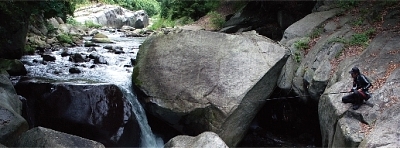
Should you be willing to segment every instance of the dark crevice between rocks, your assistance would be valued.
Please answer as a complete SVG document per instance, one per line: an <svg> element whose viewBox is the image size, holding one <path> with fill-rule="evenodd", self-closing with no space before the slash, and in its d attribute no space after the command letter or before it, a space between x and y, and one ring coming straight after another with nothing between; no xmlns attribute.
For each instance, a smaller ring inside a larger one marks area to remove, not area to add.
<svg viewBox="0 0 400 148"><path fill-rule="evenodd" d="M259 34L267 37L271 39L276 41L281 40L284 32L288 27L294 23L312 12L312 10L316 4L316 1L249 1L243 9L240 14L232 15L227 16L226 22L223 27L224 28L219 31L227 33L236 33L254 30Z"/></svg>
<svg viewBox="0 0 400 148"><path fill-rule="evenodd" d="M154 104L147 102L145 101L147 100L139 99L140 98L145 98L149 97L142 91L141 90L138 86L134 85L132 85L133 89L132 89L136 94L139 102L144 108L148 123L151 128L152 131L155 136L162 139L164 143L166 143L175 136L182 135L184 134L180 132L172 127L173 126L169 124L165 121L154 115L150 112L149 113L149 108L156 104ZM134 82L132 83L135 84Z"/></svg>
<svg viewBox="0 0 400 148"><path fill-rule="evenodd" d="M152 131L155 136L160 138L162 139L164 143L166 143L175 136L182 135L184 134L175 129L170 125L164 121L146 111L146 114L149 126L150 126Z"/></svg>
<svg viewBox="0 0 400 148"><path fill-rule="evenodd" d="M319 147L322 145L321 140L321 135L318 114L318 106L313 103L306 104L293 94L282 94L279 89L274 91L270 98L274 98L295 97L293 98L271 100L267 101L263 108L261 109L253 120L246 135L238 145L238 147L311 147Z"/></svg>
<svg viewBox="0 0 400 148"><path fill-rule="evenodd" d="M318 106L314 103L305 103L296 97L295 98L281 99L267 101L263 108L258 113L252 123L247 133L237 147L322 147L322 141L318 116ZM150 113L146 112L148 122L154 134L158 137L162 138L165 143L174 137L183 134L164 121L155 116ZM274 91L270 98L275 98L294 97L294 94L287 94L283 95L279 89Z"/></svg>

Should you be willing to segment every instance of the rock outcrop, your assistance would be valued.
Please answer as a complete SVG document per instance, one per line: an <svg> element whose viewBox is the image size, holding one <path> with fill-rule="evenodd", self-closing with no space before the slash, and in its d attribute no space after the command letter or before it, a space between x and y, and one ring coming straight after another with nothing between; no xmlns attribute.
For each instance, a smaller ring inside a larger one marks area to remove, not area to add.
<svg viewBox="0 0 400 148"><path fill-rule="evenodd" d="M142 45L138 54L138 60L133 73L133 81L147 96L141 100L146 102L147 110L154 115L164 120L186 135L197 135L205 131L212 131L216 133L225 141L228 146L234 146L241 140L257 112L264 104L265 100L274 89L278 75L288 56L287 49L271 40L252 32L235 35L204 31L183 31L179 33L160 34L149 37Z"/></svg>
<svg viewBox="0 0 400 148"><path fill-rule="evenodd" d="M209 147L224 148L228 148L228 147L220 137L216 134L212 132L204 132L199 135L195 137L188 136L184 135L177 136L168 141L168 142L163 146L167 148L172 147Z"/></svg>
<svg viewBox="0 0 400 148"><path fill-rule="evenodd" d="M351 81L348 72L353 66L357 66L362 67L362 72L368 73L369 78L379 81L382 84L374 83L372 96L366 104L362 105L360 109L356 110L352 110L350 104L343 104L340 99L346 94L341 94L323 95L319 103L320 122L323 142L325 146L336 147L349 146L374 147L381 145L393 146L395 147L399 146L398 141L393 137L398 137L399 133L397 129L399 128L396 122L398 118L399 97L400 97L399 91L400 82L398 78L400 75L400 59L400 55L396 53L400 47L397 41L400 40L400 36L396 33L390 32L383 32L375 37L368 48L356 59L347 65L343 65L343 70L337 72L337 81L332 82L332 85L324 92L337 92L341 91L345 88L351 88ZM388 139L375 138L377 137L392 137Z"/></svg>
<svg viewBox="0 0 400 148"><path fill-rule="evenodd" d="M80 25L76 25L68 24L64 23L62 19L57 17L55 18L51 18L46 20L43 15L36 14L31 16L32 21L30 25L29 23L29 28L28 33L26 36L26 42L25 51L29 54L33 54L36 49L41 49L39 50L54 48L58 48L63 46L65 47L69 47L74 45L81 44L82 36L86 35L86 27Z"/></svg>
<svg viewBox="0 0 400 148"><path fill-rule="evenodd" d="M119 6L109 5L98 4L96 5L92 5L90 6L77 9L74 13L75 20L83 24L84 24L88 22L98 24L104 26L115 28L120 28L125 25L134 27L138 29L144 28L148 26L149 24L149 17L145 11L144 10L140 10L135 12L130 11Z"/></svg>
<svg viewBox="0 0 400 148"><path fill-rule="evenodd" d="M0 78L0 143L6 146L11 146L15 141L23 132L27 131L29 127L27 121L21 116L22 112L22 104L11 82L8 77L8 73L1 69L0 70L1 71Z"/></svg>
<svg viewBox="0 0 400 148"><path fill-rule="evenodd" d="M396 124L399 102L399 72L400 62L398 25L400 13L395 10L400 7L398 2L392 5L380 2L372 2L349 7L349 10L329 9L336 5L318 7L315 12L298 21L287 29L281 43L289 47L293 54L286 64L281 74L278 85L281 89L289 91L294 90L298 95L309 96L301 98L306 102L313 102L318 103L318 109L323 147L377 147L381 146L398 147L398 124ZM373 95L368 101L357 110L353 110L350 104L342 103L341 98L348 94L336 92L348 91L352 86L352 80L348 71L354 66L358 66L363 74L372 80L374 86L370 90ZM370 9L370 13L361 13ZM380 21L375 20L379 15ZM361 17L366 19L358 19Z"/></svg>
<svg viewBox="0 0 400 148"><path fill-rule="evenodd" d="M40 126L82 137L100 142L106 146L139 146L140 142L140 128L137 122L136 116L132 113L132 106L123 93L117 85L107 84L74 84L66 82L64 83L61 82L53 83L41 80L29 79L27 80L20 80L15 86L17 93L23 96L27 99L27 118L31 127L35 127ZM35 90L33 91L25 91L27 90Z"/></svg>

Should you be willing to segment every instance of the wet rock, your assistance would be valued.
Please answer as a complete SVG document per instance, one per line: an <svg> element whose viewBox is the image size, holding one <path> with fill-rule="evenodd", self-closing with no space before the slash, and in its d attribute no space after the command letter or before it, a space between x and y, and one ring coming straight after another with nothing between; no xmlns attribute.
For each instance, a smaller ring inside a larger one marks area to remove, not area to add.
<svg viewBox="0 0 400 148"><path fill-rule="evenodd" d="M56 57L54 55L50 55L46 54L44 55L42 55L43 61L49 61L53 62L56 61Z"/></svg>
<svg viewBox="0 0 400 148"><path fill-rule="evenodd" d="M106 59L102 56L98 56L94 58L94 64L107 64L108 63Z"/></svg>
<svg viewBox="0 0 400 148"><path fill-rule="evenodd" d="M107 45L103 47L104 49L113 50L113 46L111 45Z"/></svg>
<svg viewBox="0 0 400 148"><path fill-rule="evenodd" d="M121 27L121 30L127 30L131 31L135 30L135 28L131 26L127 26L125 25Z"/></svg>
<svg viewBox="0 0 400 148"><path fill-rule="evenodd" d="M114 42L110 40L107 36L101 33L96 33L98 34L95 34L91 40L89 40L95 43L114 43Z"/></svg>
<svg viewBox="0 0 400 148"><path fill-rule="evenodd" d="M35 63L43 63L45 61L37 59L33 59L32 62Z"/></svg>
<svg viewBox="0 0 400 148"><path fill-rule="evenodd" d="M136 59L132 58L131 59L131 65L136 65Z"/></svg>
<svg viewBox="0 0 400 148"><path fill-rule="evenodd" d="M121 54L125 53L122 48L118 49L115 49L114 52L116 54Z"/></svg>
<svg viewBox="0 0 400 148"><path fill-rule="evenodd" d="M111 147L121 147L125 146L134 147L139 147L140 135L141 131L136 118L132 111L132 106L118 86L111 84L106 84L102 83L98 84L90 83L86 82L78 84L74 82L59 82L55 83L38 80L25 80L17 83L15 87L18 93L26 98L31 109L32 117L34 126L40 126L74 135L100 142L106 146Z"/></svg>
<svg viewBox="0 0 400 148"><path fill-rule="evenodd" d="M87 52L90 52L97 51L96 48L92 47L88 49Z"/></svg>
<svg viewBox="0 0 400 148"><path fill-rule="evenodd" d="M76 54L71 55L69 59L69 61L71 61L77 63L83 62L87 62L87 60L80 54L78 53L74 53Z"/></svg>
<svg viewBox="0 0 400 148"><path fill-rule="evenodd" d="M71 68L70 67L69 71L71 74L80 73L81 73L81 70L79 68L75 67Z"/></svg>
<svg viewBox="0 0 400 148"><path fill-rule="evenodd" d="M70 51L68 51L68 48L67 50L63 50L61 53L61 56L64 57L69 56L74 54Z"/></svg>
<svg viewBox="0 0 400 148"><path fill-rule="evenodd" d="M140 34L141 33L130 31L125 32L125 35L122 37L144 37L144 35Z"/></svg>
<svg viewBox="0 0 400 148"><path fill-rule="evenodd" d="M89 41L90 42L84 42L84 47L99 47L101 46L94 43Z"/></svg>
<svg viewBox="0 0 400 148"><path fill-rule="evenodd" d="M7 146L11 146L11 145L21 133L27 131L29 127L27 121L21 116L22 104L13 86L7 75L3 74L0 74L0 130L0 143L1 143ZM0 69L1 73L7 73Z"/></svg>
<svg viewBox="0 0 400 148"><path fill-rule="evenodd" d="M107 38L92 38L90 41L97 43L114 43L114 42Z"/></svg>
<svg viewBox="0 0 400 148"><path fill-rule="evenodd" d="M115 33L116 31L116 29L110 29L109 32L111 33Z"/></svg>
<svg viewBox="0 0 400 148"><path fill-rule="evenodd" d="M108 36L107 36L102 33L98 33L94 35L93 38L108 38Z"/></svg>
<svg viewBox="0 0 400 148"><path fill-rule="evenodd" d="M91 36L93 36L99 33L100 32L96 29L92 29L94 30L89 31L88 35Z"/></svg>
<svg viewBox="0 0 400 148"><path fill-rule="evenodd" d="M119 46L117 46L107 45L102 48L106 49L111 50L109 51L116 53L114 54L119 54L126 53L123 51L123 47Z"/></svg>
<svg viewBox="0 0 400 148"><path fill-rule="evenodd" d="M95 59L100 55L96 52L91 52L93 53L90 53L88 57L91 59Z"/></svg>
<svg viewBox="0 0 400 148"><path fill-rule="evenodd" d="M90 147L103 148L106 147L102 144L98 142L80 137L61 132L46 128L42 127L36 127L24 133L21 136L18 140L13 147Z"/></svg>

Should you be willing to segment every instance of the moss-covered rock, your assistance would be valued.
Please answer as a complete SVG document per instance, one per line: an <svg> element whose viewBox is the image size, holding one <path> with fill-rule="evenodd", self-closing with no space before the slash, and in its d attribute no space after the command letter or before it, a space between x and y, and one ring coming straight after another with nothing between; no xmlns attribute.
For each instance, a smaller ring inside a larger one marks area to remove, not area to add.
<svg viewBox="0 0 400 148"><path fill-rule="evenodd" d="M27 70L25 69L24 64L20 61L16 59L1 59L0 57L0 69L6 70L11 76L27 75Z"/></svg>

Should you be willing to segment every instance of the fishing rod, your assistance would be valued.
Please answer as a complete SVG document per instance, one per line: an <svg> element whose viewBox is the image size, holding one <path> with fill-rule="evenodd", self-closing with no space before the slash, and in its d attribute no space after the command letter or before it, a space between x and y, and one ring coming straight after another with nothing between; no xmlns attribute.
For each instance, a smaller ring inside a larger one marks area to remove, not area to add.
<svg viewBox="0 0 400 148"><path fill-rule="evenodd" d="M301 95L297 96L285 97L281 97L271 98L265 99L266 101L275 100L277 100L290 99L295 98L308 97L311 95ZM346 92L342 91L344 92L339 92L325 93L320 95L323 95L335 94L348 93L352 93L350 92Z"/></svg>
<svg viewBox="0 0 400 148"><path fill-rule="evenodd" d="M339 92L325 93L320 95L323 95L336 94L347 93L351 93L353 92L344 91L343 92Z"/></svg>
<svg viewBox="0 0 400 148"><path fill-rule="evenodd" d="M302 96L298 96L286 97L281 97L271 98L265 99L266 101L275 100L291 99L294 98L307 97L311 95L300 95Z"/></svg>

